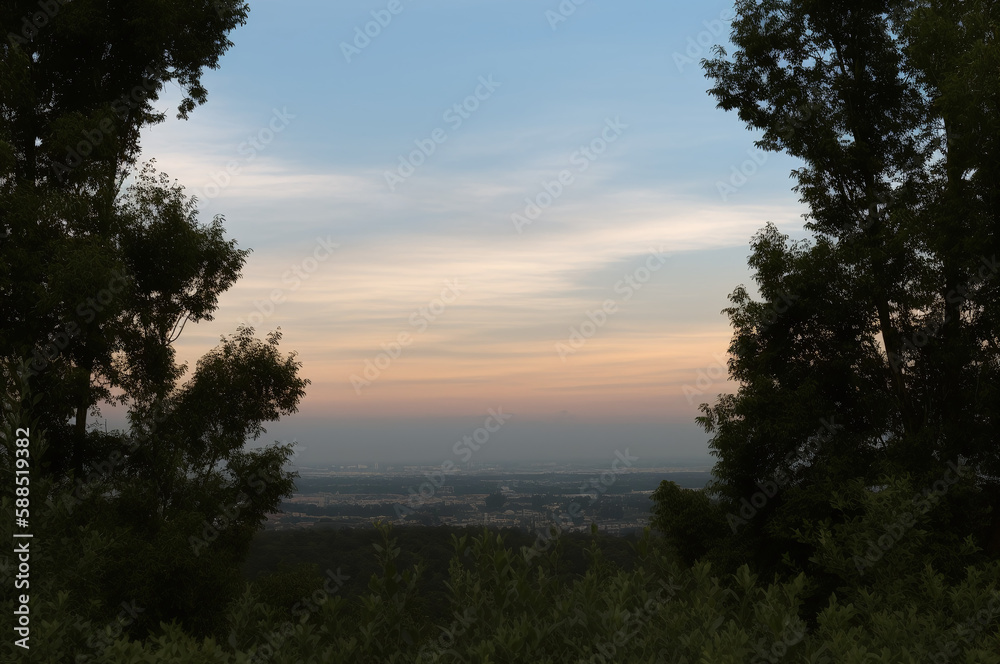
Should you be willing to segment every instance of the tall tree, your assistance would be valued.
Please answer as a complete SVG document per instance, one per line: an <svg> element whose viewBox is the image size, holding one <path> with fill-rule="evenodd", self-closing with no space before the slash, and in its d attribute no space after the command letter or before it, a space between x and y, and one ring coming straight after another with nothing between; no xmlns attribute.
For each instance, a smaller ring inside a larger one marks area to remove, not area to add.
<svg viewBox="0 0 1000 664"><path fill-rule="evenodd" d="M732 32L733 56L721 48L704 65L720 109L735 110L750 129L760 132L757 147L796 156L802 165L793 171L813 241L792 244L770 224L754 240L750 263L763 301L755 301L743 286L735 289L727 312L734 327L729 375L740 383L738 392L702 406L701 424L713 436L710 445L718 459L711 491L729 517L734 539L752 543L761 564L790 549L801 564L811 552L793 542L793 529L824 518L838 519L828 493L857 476L874 488L884 473L909 474L917 487L930 486L960 460L975 471L962 490L951 490L935 513L940 533L973 534L983 546L1000 544L1000 448L996 444L1000 369L998 299L1000 121L1000 48L996 42L1000 5L993 2L846 2L739 0Z"/></svg>
<svg viewBox="0 0 1000 664"><path fill-rule="evenodd" d="M202 630L216 620L239 575L238 565L254 532L292 489L293 475L284 468L293 451L286 444L246 450L246 443L264 433L263 424L295 411L309 381L299 377L300 363L278 351L279 332L262 341L242 327L202 359L186 383L173 346L186 323L212 319L220 295L237 280L249 252L225 237L222 217L201 224L195 200L150 165L137 169L142 129L166 119L154 106L166 85L177 85L184 93L176 114L183 119L208 97L200 77L232 46L227 34L247 19L248 5L242 0L18 0L0 5L0 321L0 355L6 394L25 394L18 404L4 404L4 412L22 412L39 424L34 441L46 443L44 455L32 466L40 487L55 488L59 495L32 494L39 505L54 497L53 517L74 534L83 523L109 550L76 586L81 595L97 595L110 605L136 598L147 610L136 626L142 630L176 618ZM105 401L127 406L130 430L108 434L87 429L88 414ZM13 441L3 440L0 458L13 458Z"/></svg>
<svg viewBox="0 0 1000 664"><path fill-rule="evenodd" d="M183 119L208 97L201 79L204 68L215 68L230 45L228 33L246 20L248 8L243 0L162 0L138 3L119 0L17 1L0 5L0 238L0 351L5 356L33 357L32 374L48 421L53 422L50 466L54 472L81 471L87 455L85 431L88 411L114 388L131 389L137 376L114 368L112 358L121 353L130 361L160 353L161 380L169 352L170 326L184 320L209 319L218 294L234 281L246 255L221 237L221 226L197 227L191 206L184 208L177 190L146 177L123 199L122 184L137 162L141 129L166 119L153 105L166 85L177 85L183 92L177 115ZM146 342L134 338L144 327ZM173 260L176 270L162 272Z"/></svg>

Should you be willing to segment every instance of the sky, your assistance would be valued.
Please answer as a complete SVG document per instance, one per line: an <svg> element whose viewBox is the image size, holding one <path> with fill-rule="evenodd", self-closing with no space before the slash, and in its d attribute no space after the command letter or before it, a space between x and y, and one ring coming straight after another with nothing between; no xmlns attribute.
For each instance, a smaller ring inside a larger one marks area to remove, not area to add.
<svg viewBox="0 0 1000 664"><path fill-rule="evenodd" d="M283 351L295 351L310 385L297 413L269 426L257 444L296 441L299 463L556 461L613 461L618 451L643 460L710 465L708 437L695 423L699 404L736 389L723 372L732 331L722 310L736 285L754 286L746 264L751 237L769 221L793 237L803 237L803 207L791 189L792 158L754 149L755 136L737 117L717 109L698 61L729 35L732 4L591 0L371 1L251 0L249 22L229 35L235 45L204 79L210 99L185 121L173 118L144 132L143 155L198 198L202 223L223 214L227 234L252 251L238 283L221 297L214 321L187 326L175 348L189 367L241 323L252 324L260 337L280 326ZM175 110L181 92L169 86L156 106Z"/></svg>

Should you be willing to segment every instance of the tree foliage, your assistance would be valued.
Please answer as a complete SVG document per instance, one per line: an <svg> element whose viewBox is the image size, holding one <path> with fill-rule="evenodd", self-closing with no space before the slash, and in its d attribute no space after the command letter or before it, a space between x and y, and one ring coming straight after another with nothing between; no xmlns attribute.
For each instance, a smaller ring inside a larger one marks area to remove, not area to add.
<svg viewBox="0 0 1000 664"><path fill-rule="evenodd" d="M496 491L487 495L484 500L484 510L488 512L497 512L502 510L507 500L501 491Z"/></svg>
<svg viewBox="0 0 1000 664"><path fill-rule="evenodd" d="M212 629L239 580L239 568L252 536L295 485L285 466L294 451L287 445L246 448L264 433L264 424L295 412L309 382L298 375L302 363L278 350L279 331L259 341L251 328L241 328L202 358L187 381L173 345L188 322L211 321L221 295L238 280L248 253L226 236L221 215L207 224L199 222L197 202L149 162L139 168L140 131L167 118L155 105L167 85L177 85L184 93L176 114L183 119L208 97L201 77L232 45L227 34L246 21L248 5L241 0L156 0L138 3L115 0L17 1L0 5L0 24L6 29L0 48L0 338L6 411L33 425L32 478L39 505L48 497L55 521L72 534L80 529L103 540L99 562L66 585L109 605L135 600L146 608L130 622L132 633L141 634L173 619L200 633ZM108 403L126 407L129 427L124 431L88 430L88 417ZM7 438L0 457L11 463L15 452ZM12 496L13 484L3 483L2 495Z"/></svg>
<svg viewBox="0 0 1000 664"><path fill-rule="evenodd" d="M0 47L0 231L0 266L0 348L5 356L31 357L32 378L50 422L51 455L46 461L53 472L82 471L88 455L84 433L89 409L119 389L142 400L178 376L169 342L186 320L210 320L219 294L236 280L247 253L222 237L221 218L208 227L197 224L194 202L184 198L181 188L145 167L125 193L121 189L138 159L140 130L166 119L153 105L166 85L176 84L185 92L177 113L182 118L208 98L200 79L205 68L214 68L231 44L226 34L246 20L247 6L240 0L132 3L102 0L40 3L21 0L0 7L0 24L10 28ZM71 417L72 426L55 427Z"/></svg>
<svg viewBox="0 0 1000 664"><path fill-rule="evenodd" d="M650 497L654 502L651 526L657 530L670 535L670 542L682 562L687 565L692 565L720 544L726 533L726 523L718 505L712 502L707 494L703 491L682 488L674 482L664 481Z"/></svg>
<svg viewBox="0 0 1000 664"><path fill-rule="evenodd" d="M971 569L954 583L918 563L920 543L906 544L892 563L901 565L892 575L871 571L872 583L864 590L831 597L811 623L803 613L812 582L804 573L785 581L766 582L745 566L728 575L715 576L706 561L684 568L662 554L647 533L636 545L637 565L629 571L595 560L582 575L566 578L544 572L556 548L530 559L492 532L453 537L444 616L432 617L414 600L422 567L401 564L401 552L394 532L382 526L369 556L377 563L365 586L349 592L346 585L359 571L349 563L330 558L317 578L303 569L286 571L279 593L269 579L250 585L228 606L214 636L205 638L166 622L143 640L124 633L141 605L115 606L99 617L74 594L53 592L48 576L37 606L51 619L39 626L38 661L137 662L213 662L231 664L266 661L280 664L419 662L662 662L673 664L699 661L727 664L786 662L839 663L960 661L999 664L1000 570L996 563ZM879 510L896 506L897 492L864 508L876 520L852 522L851 529L825 534L825 564L836 567L848 550L878 526ZM99 540L89 540L76 570L94 563ZM9 640L0 645L0 657L14 654ZM869 502L874 495L863 491L857 497Z"/></svg>
<svg viewBox="0 0 1000 664"><path fill-rule="evenodd" d="M738 392L702 406L701 425L712 435L716 479L710 490L735 523L727 547L749 551L748 558L767 569L787 551L800 569L815 551L791 535L802 524L851 518L831 506L830 491L858 478L870 491L884 483L883 475L910 477L916 487L930 487L943 480L951 464L965 464L973 473L960 490L949 491L932 514L936 529L960 540L971 534L978 545L1000 551L1000 449L997 445L1000 321L997 317L1000 192L998 181L1000 50L995 37L1000 8L996 4L942 1L825 3L812 1L740 0L732 31L733 55L720 48L704 65L720 109L733 110L759 137L756 146L796 157L802 165L792 172L813 239L794 243L770 224L754 238L750 259L761 300L740 285L726 311L732 323L730 374L739 384Z"/></svg>

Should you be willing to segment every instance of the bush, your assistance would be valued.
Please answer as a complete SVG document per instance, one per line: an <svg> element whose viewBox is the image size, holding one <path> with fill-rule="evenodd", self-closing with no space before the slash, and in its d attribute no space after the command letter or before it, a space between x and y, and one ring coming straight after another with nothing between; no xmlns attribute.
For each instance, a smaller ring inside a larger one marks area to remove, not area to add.
<svg viewBox="0 0 1000 664"><path fill-rule="evenodd" d="M884 512L909 489L901 482L870 496L848 494L868 505L863 516L831 528L820 526L801 537L819 537L823 554L817 557L816 572L835 575L842 583L809 624L806 607L815 583L805 571L786 581L763 582L744 565L734 574L716 576L707 560L683 567L665 553L648 532L635 544L636 566L627 571L605 561L595 541L586 573L576 578L549 573L546 562L558 547L532 555L529 548L510 549L502 537L489 532L452 538L453 553L447 586L449 617L445 621L430 619L415 591L422 569L397 567L401 553L389 526L382 526L374 551L380 571L370 577L367 591L351 598L342 595L342 580L331 585L329 575L319 579L315 569L291 568L248 585L221 618L225 626L212 637L197 637L177 624L162 623L146 638L135 637L129 615L120 607L95 606L84 596L63 590L64 576L49 566L32 579L32 648L29 661L52 663L190 662L298 664L413 662L665 662L669 663L916 662L960 661L1000 664L1000 564L969 565L962 579L953 582L912 556L923 545L915 529L912 543L902 538L882 563L858 579L848 567L856 550L878 528ZM99 538L83 537L74 544L82 565L90 565L103 545ZM1 661L21 661L24 653L7 639L0 648ZM11 597L0 608L10 616L14 608ZM0 537L12 535L6 523Z"/></svg>

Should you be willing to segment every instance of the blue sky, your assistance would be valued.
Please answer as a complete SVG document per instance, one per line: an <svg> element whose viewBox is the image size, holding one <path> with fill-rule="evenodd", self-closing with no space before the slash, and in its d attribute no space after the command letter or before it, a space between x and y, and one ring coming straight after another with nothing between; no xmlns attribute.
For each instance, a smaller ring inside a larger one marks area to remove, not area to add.
<svg viewBox="0 0 1000 664"><path fill-rule="evenodd" d="M204 77L210 100L185 122L172 119L145 132L143 155L199 197L203 222L222 213L229 234L254 251L238 284L223 297L216 321L188 327L177 349L190 364L244 319L262 334L281 325L286 350L297 350L312 385L299 413L270 427L262 441L298 440L304 463L401 459L441 462L463 431L476 429L491 407L515 414L473 460L607 458L626 446L646 459L709 460L705 435L692 424L698 408L683 391L723 358L732 331L721 311L735 285L752 283L746 265L750 237L770 220L794 237L802 237L803 210L791 189L791 158L760 154L737 116L717 110L697 61L728 36L732 5L637 2L419 1L338 3L256 0L219 68ZM609 300L615 308L571 354L557 351ZM374 35L360 52L343 53L365 27ZM706 402L734 387L720 378L704 391ZM378 356L401 335L411 335L396 357ZM171 87L157 105L175 107L180 93ZM532 204L539 206L529 224L517 224ZM389 188L385 173L405 174ZM621 283L644 276L635 290ZM458 292L442 296L449 279ZM659 255L656 271L642 267Z"/></svg>

